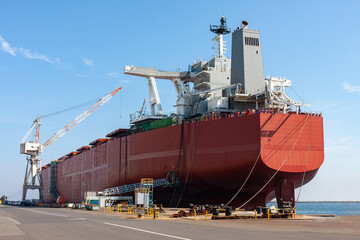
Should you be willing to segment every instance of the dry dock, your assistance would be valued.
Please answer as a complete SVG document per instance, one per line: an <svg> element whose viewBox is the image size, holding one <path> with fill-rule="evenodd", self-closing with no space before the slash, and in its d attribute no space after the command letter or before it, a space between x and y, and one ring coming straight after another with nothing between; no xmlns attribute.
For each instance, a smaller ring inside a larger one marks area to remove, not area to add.
<svg viewBox="0 0 360 240"><path fill-rule="evenodd" d="M252 219L228 220L208 220L200 219L194 220L190 218L178 219L162 218L156 219L132 219L129 214L109 213L68 209L40 208L26 208L0 205L0 239L53 239L95 239L99 240L110 239L154 239L158 240L165 239L207 239L277 239L360 239L360 216L313 217L297 216L296 220L274 219L268 220L260 218L256 221Z"/></svg>

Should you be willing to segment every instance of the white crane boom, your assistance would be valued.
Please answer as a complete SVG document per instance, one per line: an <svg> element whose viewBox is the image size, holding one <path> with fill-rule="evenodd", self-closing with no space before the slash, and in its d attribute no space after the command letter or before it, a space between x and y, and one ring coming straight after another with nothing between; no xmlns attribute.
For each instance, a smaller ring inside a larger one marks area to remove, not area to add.
<svg viewBox="0 0 360 240"><path fill-rule="evenodd" d="M24 143L34 128L35 126L35 120L32 125L26 134L23 138L21 142L22 143Z"/></svg>
<svg viewBox="0 0 360 240"><path fill-rule="evenodd" d="M42 145L41 151L42 151L47 147L57 140L70 130L75 126L85 119L87 117L101 106L113 97L121 88L121 87L102 98L96 103L76 118L73 120L63 128L56 133L48 140Z"/></svg>

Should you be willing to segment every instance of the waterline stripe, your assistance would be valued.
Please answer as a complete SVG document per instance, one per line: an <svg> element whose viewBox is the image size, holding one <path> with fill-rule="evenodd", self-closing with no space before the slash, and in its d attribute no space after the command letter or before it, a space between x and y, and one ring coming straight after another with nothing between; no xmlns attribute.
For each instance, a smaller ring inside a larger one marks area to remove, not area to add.
<svg viewBox="0 0 360 240"><path fill-rule="evenodd" d="M109 225L125 228L133 230L138 231L144 232L157 235L163 236L171 238L186 240L190 240L192 239L180 237L166 234L155 232L150 231L137 228L135 228L127 226L121 225L110 223L104 222L104 224Z"/></svg>

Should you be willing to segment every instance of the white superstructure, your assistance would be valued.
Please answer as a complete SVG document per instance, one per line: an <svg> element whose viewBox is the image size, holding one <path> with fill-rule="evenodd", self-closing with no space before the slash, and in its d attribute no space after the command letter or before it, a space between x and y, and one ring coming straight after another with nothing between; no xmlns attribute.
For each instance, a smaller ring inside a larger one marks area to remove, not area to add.
<svg viewBox="0 0 360 240"><path fill-rule="evenodd" d="M211 112L234 112L245 111L248 109L271 109L286 112L290 110L300 111L300 106L309 106L309 105L294 101L287 96L284 89L291 86L291 81L280 77L269 77L264 79L260 34L258 30L249 29L246 21L241 22L241 27L236 29L232 34L232 59L228 59L225 55L225 42L223 39L224 35L231 33L226 24L226 19L222 15L219 26L211 25L210 30L216 34L215 41L218 55L207 61L200 60L196 61L190 66L188 71L182 72L175 72L161 71L147 67L125 66L124 73L144 77L148 80L149 92L149 101L151 108L151 114L144 117L132 119L131 123L134 124L141 122L164 118L157 88L155 79L167 79L173 82L178 98L176 103L177 111L177 115L186 118Z"/></svg>

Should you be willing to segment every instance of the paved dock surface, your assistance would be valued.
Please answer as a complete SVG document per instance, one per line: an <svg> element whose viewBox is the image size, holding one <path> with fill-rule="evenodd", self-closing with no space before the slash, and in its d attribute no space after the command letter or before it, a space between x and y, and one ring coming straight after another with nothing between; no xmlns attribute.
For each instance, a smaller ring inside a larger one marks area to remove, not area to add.
<svg viewBox="0 0 360 240"><path fill-rule="evenodd" d="M158 240L175 239L192 240L229 239L251 239L255 240L288 239L360 239L360 216L326 217L321 217L310 219L298 219L294 220L274 219L269 221L265 219L253 220L213 220L173 219L133 219L127 213L107 213L81 210L31 207L20 207L0 205L0 239L34 239L38 240L47 239L53 240L62 239L94 239L98 240L115 239L154 239Z"/></svg>

